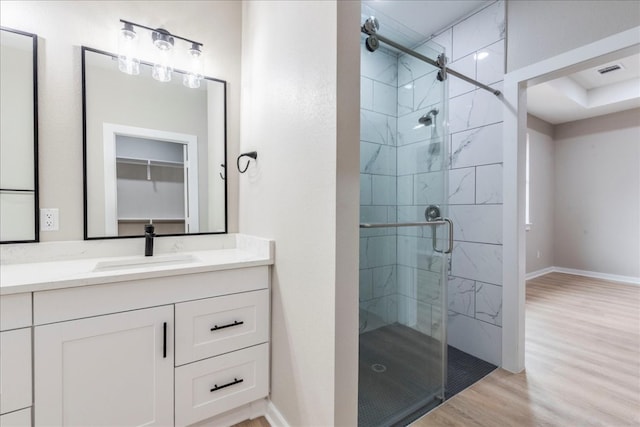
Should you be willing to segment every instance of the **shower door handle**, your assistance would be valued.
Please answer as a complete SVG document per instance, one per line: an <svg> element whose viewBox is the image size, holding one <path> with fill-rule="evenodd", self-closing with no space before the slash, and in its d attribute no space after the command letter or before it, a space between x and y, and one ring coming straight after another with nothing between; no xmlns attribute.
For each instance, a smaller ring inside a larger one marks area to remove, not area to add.
<svg viewBox="0 0 640 427"><path fill-rule="evenodd" d="M435 230L432 230L432 240L433 250L439 253L450 254L453 249L453 221L448 218L438 218L433 220L417 222L397 223L361 223L359 228L388 228L411 227L434 226L447 224L449 229L449 239L447 251L444 251L437 249L437 242Z"/></svg>
<svg viewBox="0 0 640 427"><path fill-rule="evenodd" d="M437 242L436 233L433 229L432 238L432 247L435 252L447 254L451 254L453 249L453 240L454 242L453 233L453 221L448 218L440 218L436 221L431 222L442 224L446 223L449 229L448 232L449 239L448 240L448 247L446 251L441 250L437 248Z"/></svg>

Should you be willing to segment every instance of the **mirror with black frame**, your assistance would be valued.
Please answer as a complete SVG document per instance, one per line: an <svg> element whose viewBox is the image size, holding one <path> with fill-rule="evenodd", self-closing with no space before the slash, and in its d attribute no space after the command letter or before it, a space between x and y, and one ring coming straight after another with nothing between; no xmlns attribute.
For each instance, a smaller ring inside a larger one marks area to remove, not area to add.
<svg viewBox="0 0 640 427"><path fill-rule="evenodd" d="M126 74L119 70L117 56L103 51L82 47L84 135L84 186L85 239L144 236L144 224L154 224L156 235L226 233L226 82L208 77L203 78L199 88L183 87L180 71L173 70L180 76L167 83L152 79L152 64L140 63L139 75Z"/></svg>
<svg viewBox="0 0 640 427"><path fill-rule="evenodd" d="M39 241L38 199L37 100L37 35L3 27L0 27L0 243L22 243Z"/></svg>

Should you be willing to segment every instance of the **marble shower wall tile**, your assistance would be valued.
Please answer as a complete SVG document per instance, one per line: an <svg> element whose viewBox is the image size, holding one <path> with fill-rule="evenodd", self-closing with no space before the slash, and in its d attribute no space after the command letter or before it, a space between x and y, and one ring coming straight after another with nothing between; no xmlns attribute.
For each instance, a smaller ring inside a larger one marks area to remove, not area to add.
<svg viewBox="0 0 640 427"><path fill-rule="evenodd" d="M448 175L449 179L448 198L448 203L452 205L457 204L471 204L475 202L476 172L476 168L472 167L470 168L454 169L449 171Z"/></svg>
<svg viewBox="0 0 640 427"><path fill-rule="evenodd" d="M370 205L372 202L372 175L364 175L360 174L360 205Z"/></svg>
<svg viewBox="0 0 640 427"><path fill-rule="evenodd" d="M470 54L462 58L461 58L456 61L449 64L450 68L471 78L476 79L476 65L475 54ZM476 86L461 79L452 76L449 80L449 97L452 98L463 94L475 90Z"/></svg>
<svg viewBox="0 0 640 427"><path fill-rule="evenodd" d="M392 116L397 116L397 87L374 81L373 83L373 110L377 112Z"/></svg>
<svg viewBox="0 0 640 427"><path fill-rule="evenodd" d="M461 242L455 242L452 256L451 273L453 276L485 282L502 285L502 246L481 243Z"/></svg>
<svg viewBox="0 0 640 427"><path fill-rule="evenodd" d="M503 105L501 99L491 93L481 89L476 90L454 98L450 99L450 111L449 116L450 132L453 134L470 129L495 123L502 121L502 115Z"/></svg>
<svg viewBox="0 0 640 427"><path fill-rule="evenodd" d="M477 80L485 84L492 84L503 80L505 72L505 56L504 51L505 41L501 40L479 50L476 68L477 70Z"/></svg>
<svg viewBox="0 0 640 427"><path fill-rule="evenodd" d="M419 124L418 119L425 114L429 112L432 108L437 107L437 105L433 105L418 111L413 112L400 117L397 122L398 132L397 144L400 146L414 143L427 141L437 135L439 136L443 135L441 131L430 126L423 126Z"/></svg>
<svg viewBox="0 0 640 427"><path fill-rule="evenodd" d="M398 184L397 193L397 197L398 205L409 205L413 204L413 175L406 175L404 176L399 176L397 180L397 186Z"/></svg>
<svg viewBox="0 0 640 427"><path fill-rule="evenodd" d="M502 205L457 205L449 207L449 214L454 224L454 237L456 241L502 244Z"/></svg>
<svg viewBox="0 0 640 427"><path fill-rule="evenodd" d="M502 123L497 123L492 125L454 134L451 138L451 164L452 168L458 168L481 165L501 163L503 157L502 152L503 148L502 143Z"/></svg>
<svg viewBox="0 0 640 427"><path fill-rule="evenodd" d="M448 282L448 308L451 311L469 316L475 316L475 281L471 280L454 277L449 277Z"/></svg>
<svg viewBox="0 0 640 427"><path fill-rule="evenodd" d="M361 76L362 76L393 86L397 86L398 69L397 64L397 58L388 54L381 50L372 53L366 50L365 44L361 44Z"/></svg>
<svg viewBox="0 0 640 427"><path fill-rule="evenodd" d="M367 301L373 298L373 269L361 269L359 272L359 301Z"/></svg>
<svg viewBox="0 0 640 427"><path fill-rule="evenodd" d="M396 196L396 177L394 176L372 175L372 197L374 205L396 205L397 201Z"/></svg>
<svg viewBox="0 0 640 427"><path fill-rule="evenodd" d="M399 56L398 61L398 86L403 86L427 74L437 70L437 68L423 61L408 55L404 54ZM426 42L415 48L416 52L434 60L436 60L439 53L439 48L433 46L430 42Z"/></svg>
<svg viewBox="0 0 640 427"><path fill-rule="evenodd" d="M401 294L397 296L398 302L398 322L403 325L415 328L417 324L417 301L414 299Z"/></svg>
<svg viewBox="0 0 640 427"><path fill-rule="evenodd" d="M360 144L360 172L367 174L387 175L394 176L396 175L396 147L380 144L370 143L363 141Z"/></svg>
<svg viewBox="0 0 640 427"><path fill-rule="evenodd" d="M441 104L442 100L445 95L444 90L444 83L437 80L437 71L433 71L415 80L413 84L414 88L414 100L413 111L424 109L431 106Z"/></svg>
<svg viewBox="0 0 640 427"><path fill-rule="evenodd" d="M360 108L371 110L373 109L373 80L361 76L360 83Z"/></svg>
<svg viewBox="0 0 640 427"><path fill-rule="evenodd" d="M443 260L441 254L434 253L432 249L432 243L431 238L426 238L398 235L397 238L397 261L399 265L426 270L437 273L441 272ZM420 280L416 272L414 275L414 283L418 283Z"/></svg>
<svg viewBox="0 0 640 427"><path fill-rule="evenodd" d="M506 34L505 9L504 1L499 1L489 6L473 15L461 22L453 26L452 47L452 58L454 61L504 38Z"/></svg>
<svg viewBox="0 0 640 427"><path fill-rule="evenodd" d="M496 164L492 165L480 166L476 168L476 204L489 204L494 203L499 204L503 204L503 168L502 164Z"/></svg>
<svg viewBox="0 0 640 427"><path fill-rule="evenodd" d="M398 100L398 107L397 112L399 117L407 114L413 112L414 104L414 85L412 81L408 83L398 87L398 92L397 96Z"/></svg>
<svg viewBox="0 0 640 427"><path fill-rule="evenodd" d="M361 109L360 114L360 140L363 141L381 144L394 145L396 144L396 126L397 118L383 114Z"/></svg>
<svg viewBox="0 0 640 427"><path fill-rule="evenodd" d="M377 267L373 268L372 276L373 292L373 296L377 298L378 297L387 296L397 294L397 286L396 265L388 265L390 266Z"/></svg>
<svg viewBox="0 0 640 427"><path fill-rule="evenodd" d="M419 173L438 171L445 169L444 156L445 151L442 138L439 138L406 145L402 145L397 148L398 166L398 175L413 175Z"/></svg>
<svg viewBox="0 0 640 427"><path fill-rule="evenodd" d="M442 204L444 201L444 179L443 172L427 172L429 173L417 174L414 178L414 202L419 205Z"/></svg>
<svg viewBox="0 0 640 427"><path fill-rule="evenodd" d="M501 363L502 344L502 329L498 326L487 323L464 315L449 311L448 316L447 333L448 343L456 348L488 362L498 365Z"/></svg>
<svg viewBox="0 0 640 427"><path fill-rule="evenodd" d="M500 326L502 325L502 287L488 283L476 282L476 287L475 318Z"/></svg>
<svg viewBox="0 0 640 427"><path fill-rule="evenodd" d="M360 240L360 269L384 266L396 265L396 236L377 236L362 238Z"/></svg>
<svg viewBox="0 0 640 427"><path fill-rule="evenodd" d="M396 215L395 214L395 207L392 216L388 206L365 206L361 205L360 210L360 223L378 223L395 222ZM392 228L373 228L369 229L360 229L360 236L362 237L390 235L395 235L396 231Z"/></svg>
<svg viewBox="0 0 640 427"><path fill-rule="evenodd" d="M397 278L398 294L415 299L417 298L416 290L415 277L415 268L402 265L397 265Z"/></svg>
<svg viewBox="0 0 640 427"><path fill-rule="evenodd" d="M452 54L451 56L452 50L452 28L448 28L448 29L444 31L438 35L432 38L431 40L442 47L450 63L451 62Z"/></svg>

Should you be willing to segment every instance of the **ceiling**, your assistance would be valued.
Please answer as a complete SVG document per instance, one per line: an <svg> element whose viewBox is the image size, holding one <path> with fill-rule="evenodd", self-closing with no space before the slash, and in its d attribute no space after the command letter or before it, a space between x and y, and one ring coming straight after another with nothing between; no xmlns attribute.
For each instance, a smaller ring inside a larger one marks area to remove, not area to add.
<svg viewBox="0 0 640 427"><path fill-rule="evenodd" d="M363 4L402 24L421 38L417 40L412 40L413 44L422 42L454 22L489 4L495 0L422 0L363 0ZM385 24L381 20L381 25Z"/></svg>
<svg viewBox="0 0 640 427"><path fill-rule="evenodd" d="M640 107L640 55L636 54L613 62L609 62L563 77L528 88L527 92L528 112L552 124L557 124L584 119ZM622 69L614 71L602 75L596 70L615 64L621 65Z"/></svg>

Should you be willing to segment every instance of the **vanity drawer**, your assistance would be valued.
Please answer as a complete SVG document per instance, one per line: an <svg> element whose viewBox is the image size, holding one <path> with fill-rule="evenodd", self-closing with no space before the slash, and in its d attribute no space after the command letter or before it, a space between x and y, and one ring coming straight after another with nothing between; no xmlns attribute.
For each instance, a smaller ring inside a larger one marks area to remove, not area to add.
<svg viewBox="0 0 640 427"><path fill-rule="evenodd" d="M27 408L22 410L2 415L0 415L0 427L31 427L31 408Z"/></svg>
<svg viewBox="0 0 640 427"><path fill-rule="evenodd" d="M242 405L267 396L268 387L269 347L267 343L237 351L176 368L175 377L175 420L176 426L188 425L208 418Z"/></svg>
<svg viewBox="0 0 640 427"><path fill-rule="evenodd" d="M31 340L31 328L25 328L0 333L0 414L2 414L31 406L32 402L32 385Z"/></svg>
<svg viewBox="0 0 640 427"><path fill-rule="evenodd" d="M175 312L176 328L175 358L177 366L262 343L268 342L269 326L269 290L264 290L249 292L176 304Z"/></svg>
<svg viewBox="0 0 640 427"><path fill-rule="evenodd" d="M0 331L4 331L14 329L27 327L32 325L32 300L31 293L22 293L18 294L4 295L0 296Z"/></svg>

